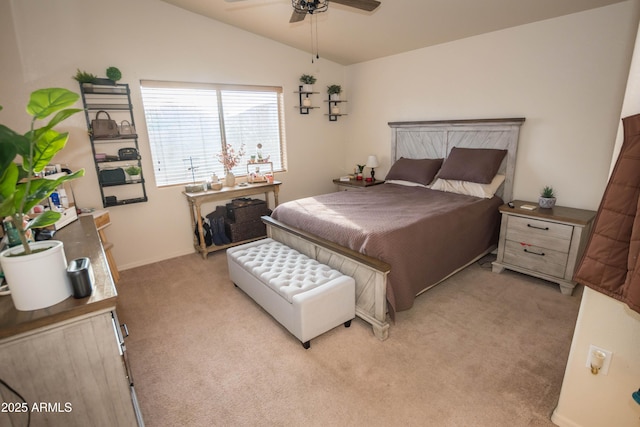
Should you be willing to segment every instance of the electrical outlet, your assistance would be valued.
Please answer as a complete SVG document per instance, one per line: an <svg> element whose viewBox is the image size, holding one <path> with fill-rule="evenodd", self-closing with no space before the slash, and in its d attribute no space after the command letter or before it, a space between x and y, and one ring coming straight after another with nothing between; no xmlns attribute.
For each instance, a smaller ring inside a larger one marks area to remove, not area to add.
<svg viewBox="0 0 640 427"><path fill-rule="evenodd" d="M598 347L594 345L590 345L587 357L586 366L587 368L591 369L591 362L593 355L593 351L601 351L606 354L606 356L602 367L598 374L607 375L608 371L611 361L613 353L611 351Z"/></svg>

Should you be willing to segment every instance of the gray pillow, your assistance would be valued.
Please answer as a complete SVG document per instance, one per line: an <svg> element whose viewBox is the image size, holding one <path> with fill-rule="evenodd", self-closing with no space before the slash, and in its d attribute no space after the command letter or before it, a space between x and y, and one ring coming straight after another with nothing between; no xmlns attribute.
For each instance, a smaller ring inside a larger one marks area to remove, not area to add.
<svg viewBox="0 0 640 427"><path fill-rule="evenodd" d="M488 149L475 149L454 147L442 166L438 178L442 179L466 181L484 184L491 183L494 177L497 173L508 150Z"/></svg>
<svg viewBox="0 0 640 427"><path fill-rule="evenodd" d="M443 162L443 159L411 159L400 157L392 166L385 179L388 180L400 180L413 182L425 185L429 185L433 180L435 176L438 172Z"/></svg>

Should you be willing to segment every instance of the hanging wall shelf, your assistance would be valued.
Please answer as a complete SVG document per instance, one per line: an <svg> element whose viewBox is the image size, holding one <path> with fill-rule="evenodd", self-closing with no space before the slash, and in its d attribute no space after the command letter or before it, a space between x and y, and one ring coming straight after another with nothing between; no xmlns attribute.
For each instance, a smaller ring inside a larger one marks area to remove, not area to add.
<svg viewBox="0 0 640 427"><path fill-rule="evenodd" d="M329 121L337 121L338 117L342 116L346 116L347 114L342 112L341 103L346 103L346 100L334 100L331 99L323 101L328 103L328 113L324 115L329 116Z"/></svg>
<svg viewBox="0 0 640 427"><path fill-rule="evenodd" d="M314 94L318 94L320 92L312 92L304 91L302 84L297 92L293 92L299 94L299 105L295 108L299 108L300 114L309 114L310 109L320 108L312 105L310 95Z"/></svg>

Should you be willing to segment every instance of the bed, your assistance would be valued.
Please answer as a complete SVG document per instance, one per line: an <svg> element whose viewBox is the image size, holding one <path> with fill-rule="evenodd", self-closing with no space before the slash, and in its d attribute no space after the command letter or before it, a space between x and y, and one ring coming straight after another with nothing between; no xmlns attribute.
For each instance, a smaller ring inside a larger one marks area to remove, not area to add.
<svg viewBox="0 0 640 427"><path fill-rule="evenodd" d="M506 201L511 201L519 130L525 119L498 119L406 122L389 123L391 130L391 166L385 183L357 192L336 192L280 204L270 217L264 217L269 236L356 279L356 314L371 324L375 336L383 340L388 337L390 324L395 312L410 309L415 297L496 248L500 219L498 207Z"/></svg>

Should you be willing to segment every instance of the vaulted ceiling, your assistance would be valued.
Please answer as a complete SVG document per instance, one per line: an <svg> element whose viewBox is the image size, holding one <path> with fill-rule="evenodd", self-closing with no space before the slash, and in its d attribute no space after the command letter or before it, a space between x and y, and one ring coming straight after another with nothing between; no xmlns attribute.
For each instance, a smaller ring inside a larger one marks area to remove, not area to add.
<svg viewBox="0 0 640 427"><path fill-rule="evenodd" d="M329 4L328 11L309 16L301 22L289 23L292 12L291 0L162 0L173 5L299 49L308 51L311 59L316 39L319 56L344 65L348 65L490 32L618 3L625 0L381 0L381 5L372 12L367 12L333 2Z"/></svg>

